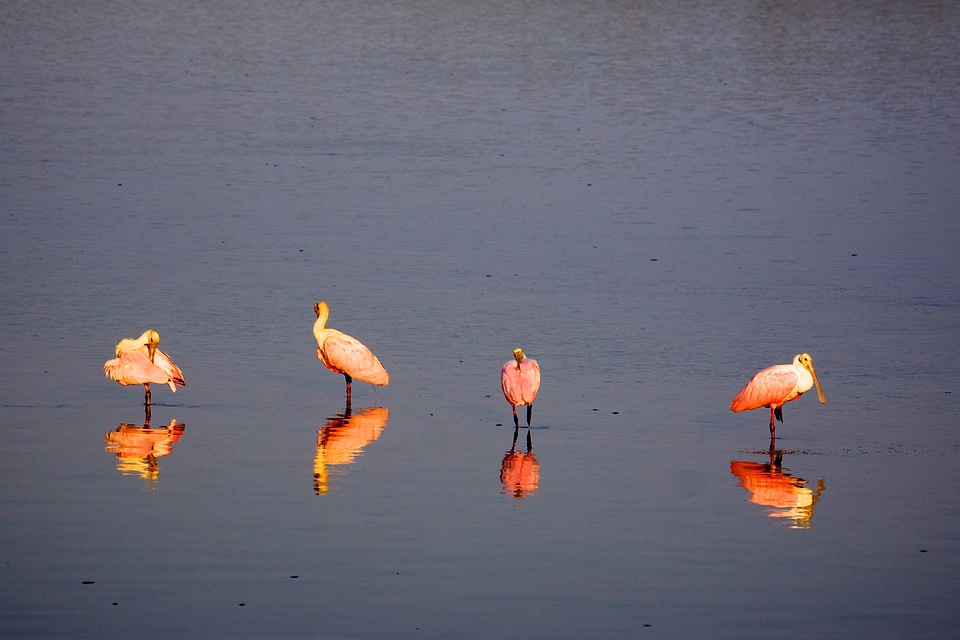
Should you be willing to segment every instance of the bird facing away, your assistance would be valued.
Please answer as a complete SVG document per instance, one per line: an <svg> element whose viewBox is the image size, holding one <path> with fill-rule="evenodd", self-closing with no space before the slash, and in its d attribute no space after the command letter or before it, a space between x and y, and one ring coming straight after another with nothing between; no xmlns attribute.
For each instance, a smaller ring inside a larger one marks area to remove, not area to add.
<svg viewBox="0 0 960 640"><path fill-rule="evenodd" d="M775 420L783 422L782 407L785 403L796 399L816 385L818 397L821 405L827 402L816 375L812 357L806 353L795 355L792 364L775 365L762 370L755 375L732 400L730 409L735 412L766 407L770 407L770 429L771 439L775 438Z"/></svg>
<svg viewBox="0 0 960 640"><path fill-rule="evenodd" d="M115 347L116 358L105 362L103 368L106 377L124 386L143 384L145 389L145 405L149 406L151 402L150 383L167 384L174 393L177 386L185 386L182 372L167 354L158 347L160 339L159 332L149 329L136 339L124 338Z"/></svg>
<svg viewBox="0 0 960 640"><path fill-rule="evenodd" d="M325 300L315 303L314 308L317 318L312 331L318 344L317 357L331 371L344 375L346 382L346 392L348 404L351 398L351 386L353 378L379 386L383 386L389 384L389 375L377 357L363 344L353 337L334 329L326 328L325 325L329 317L329 308Z"/></svg>
<svg viewBox="0 0 960 640"><path fill-rule="evenodd" d="M539 390L541 374L537 361L526 357L522 349L516 348L513 352L515 358L504 363L501 372L501 382L504 395L507 401L512 407L515 427L519 429L519 421L516 410L516 406L527 405L527 426L530 427L532 414L532 406L537 396Z"/></svg>

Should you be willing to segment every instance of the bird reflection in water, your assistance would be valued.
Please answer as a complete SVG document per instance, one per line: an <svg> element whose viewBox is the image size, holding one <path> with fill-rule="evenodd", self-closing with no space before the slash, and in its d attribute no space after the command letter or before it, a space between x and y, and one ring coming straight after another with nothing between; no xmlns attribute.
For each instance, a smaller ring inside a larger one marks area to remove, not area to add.
<svg viewBox="0 0 960 640"><path fill-rule="evenodd" d="M810 528L815 506L825 488L824 478L819 479L815 490L808 488L806 479L793 476L782 467L783 452L774 448L772 443L769 450L769 461L764 463L745 461L731 461L731 473L741 480L739 485L750 492L749 502L771 508L767 511L767 515L774 518L785 518L791 520L791 528L800 529Z"/></svg>
<svg viewBox="0 0 960 640"><path fill-rule="evenodd" d="M352 464L367 445L379 438L389 419L389 411L386 407L372 406L352 412L349 399L345 410L328 418L324 427L318 430L316 452L314 462L314 491L317 496L326 495L329 489L329 466Z"/></svg>
<svg viewBox="0 0 960 640"><path fill-rule="evenodd" d="M127 423L121 424L118 428L105 434L106 451L115 454L118 471L124 475L137 475L150 482L157 482L160 469L158 459L171 454L174 449L174 443L181 439L186 426L174 419L164 427L150 428L150 416L148 411L143 427Z"/></svg>
<svg viewBox="0 0 960 640"><path fill-rule="evenodd" d="M538 490L540 477L540 464L532 451L532 444L531 433L527 430L526 447L526 453L516 450L519 427L515 427L511 449L506 452L502 461L500 475L500 480L503 486L502 494L509 494L516 499L523 499Z"/></svg>

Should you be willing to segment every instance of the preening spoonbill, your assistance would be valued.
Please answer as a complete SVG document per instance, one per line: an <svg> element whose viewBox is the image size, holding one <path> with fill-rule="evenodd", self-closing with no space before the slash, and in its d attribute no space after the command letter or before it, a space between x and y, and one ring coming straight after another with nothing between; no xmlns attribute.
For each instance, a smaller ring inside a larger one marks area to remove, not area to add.
<svg viewBox="0 0 960 640"><path fill-rule="evenodd" d="M806 353L795 355L792 364L775 365L762 370L755 375L732 400L730 409L735 412L770 406L770 430L771 438L775 438L775 419L783 422L782 407L785 403L796 399L816 385L819 401L824 405L827 401L816 375L812 357Z"/></svg>
<svg viewBox="0 0 960 640"><path fill-rule="evenodd" d="M325 300L315 303L314 308L317 318L312 331L318 344L317 356L329 370L344 375L346 382L346 391L348 404L351 397L351 384L353 378L380 386L389 384L389 375L377 357L360 341L335 329L324 328L329 316L329 308Z"/></svg>
<svg viewBox="0 0 960 640"><path fill-rule="evenodd" d="M145 389L145 405L149 406L151 402L150 383L167 384L174 393L177 386L185 386L181 370L164 351L158 348L160 337L158 332L149 328L137 339L124 338L115 347L116 358L105 362L103 369L106 377L126 386L130 385L143 384Z"/></svg>
<svg viewBox="0 0 960 640"><path fill-rule="evenodd" d="M513 352L515 358L504 363L501 373L502 390L506 399L512 408L515 427L519 429L519 421L516 410L516 406L527 405L527 426L530 427L532 412L532 406L537 396L540 384L540 369L537 361L526 357L522 349L516 348Z"/></svg>

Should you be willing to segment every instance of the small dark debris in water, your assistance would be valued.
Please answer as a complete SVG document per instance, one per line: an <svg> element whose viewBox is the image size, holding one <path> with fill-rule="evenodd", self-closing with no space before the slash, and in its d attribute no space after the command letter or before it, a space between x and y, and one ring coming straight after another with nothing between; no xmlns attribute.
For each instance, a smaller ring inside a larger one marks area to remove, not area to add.
<svg viewBox="0 0 960 640"><path fill-rule="evenodd" d="M239 605L237 606L244 607L245 605L245 603L239 603Z"/></svg>
<svg viewBox="0 0 960 640"><path fill-rule="evenodd" d="M920 553L926 553L929 551L926 549L920 549Z"/></svg>
<svg viewBox="0 0 960 640"><path fill-rule="evenodd" d="M504 425L502 423L496 423L496 425L494 426L501 427Z"/></svg>
<svg viewBox="0 0 960 640"><path fill-rule="evenodd" d="M114 602L113 601L112 606L118 606L119 603L118 602Z"/></svg>
<svg viewBox="0 0 960 640"><path fill-rule="evenodd" d="M587 183L588 188L589 187L592 187L592 184L591 183Z"/></svg>
<svg viewBox="0 0 960 640"><path fill-rule="evenodd" d="M91 580L85 580L87 581L82 581L82 584L87 585L93 584L96 582Z"/></svg>
<svg viewBox="0 0 960 640"><path fill-rule="evenodd" d="M432 417L434 414L432 413L428 414Z"/></svg>
<svg viewBox="0 0 960 640"><path fill-rule="evenodd" d="M300 252L304 252L306 250L302 249L297 250Z"/></svg>
<svg viewBox="0 0 960 640"><path fill-rule="evenodd" d="M946 391L943 393L948 394L952 394L952 392L950 391Z"/></svg>
<svg viewBox="0 0 960 640"><path fill-rule="evenodd" d="M598 410L598 408L591 409L595 412L599 411Z"/></svg>
<svg viewBox="0 0 960 640"><path fill-rule="evenodd" d="M297 575L291 575L290 578L293 579L297 579L300 577Z"/></svg>
<svg viewBox="0 0 960 640"><path fill-rule="evenodd" d="M118 187L122 187L123 186L122 183L118 183L117 185Z"/></svg>
<svg viewBox="0 0 960 640"><path fill-rule="evenodd" d="M655 262L659 260L656 258L651 258L650 260L651 262Z"/></svg>
<svg viewBox="0 0 960 640"><path fill-rule="evenodd" d="M612 414L614 415L618 415L619 413L619 411L613 411Z"/></svg>
<svg viewBox="0 0 960 640"><path fill-rule="evenodd" d="M487 279L488 278L491 278L492 276L492 274L486 274Z"/></svg>
<svg viewBox="0 0 960 640"><path fill-rule="evenodd" d="M852 252L851 257L857 257L858 255L859 254L853 253Z"/></svg>
<svg viewBox="0 0 960 640"><path fill-rule="evenodd" d="M642 626L647 627L652 627L652 624L645 624Z"/></svg>

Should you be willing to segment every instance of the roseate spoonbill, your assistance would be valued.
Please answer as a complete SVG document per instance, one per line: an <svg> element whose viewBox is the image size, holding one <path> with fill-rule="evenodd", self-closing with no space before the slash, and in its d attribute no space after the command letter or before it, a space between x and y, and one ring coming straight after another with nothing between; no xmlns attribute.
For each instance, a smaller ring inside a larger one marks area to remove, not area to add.
<svg viewBox="0 0 960 640"><path fill-rule="evenodd" d="M159 332L149 329L136 339L125 338L116 345L115 352L116 358L105 362L103 369L106 377L126 386L130 385L143 384L145 389L145 405L149 407L151 399L150 383L167 384L174 393L177 386L185 386L181 370L164 351L158 348L160 337Z"/></svg>
<svg viewBox="0 0 960 640"><path fill-rule="evenodd" d="M389 384L389 375L377 357L360 341L335 329L324 328L329 316L329 308L325 300L315 303L314 308L317 318L312 331L318 344L317 356L330 371L345 375L347 400L350 403L352 378L380 386Z"/></svg>
<svg viewBox="0 0 960 640"><path fill-rule="evenodd" d="M816 375L812 357L806 353L795 355L792 364L775 365L762 370L755 375L732 400L730 409L735 412L765 407L770 407L770 430L771 438L775 438L775 419L783 422L782 407L785 403L796 399L816 385L819 401L824 405L827 401Z"/></svg>
<svg viewBox="0 0 960 640"><path fill-rule="evenodd" d="M502 389L505 397L512 408L515 427L519 429L519 421L516 410L518 405L527 405L527 426L530 427L532 412L532 406L537 396L540 384L540 369L537 361L526 357L522 349L518 348L513 350L514 360L507 361L502 367L501 376Z"/></svg>

